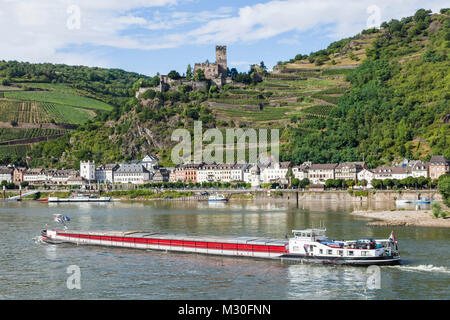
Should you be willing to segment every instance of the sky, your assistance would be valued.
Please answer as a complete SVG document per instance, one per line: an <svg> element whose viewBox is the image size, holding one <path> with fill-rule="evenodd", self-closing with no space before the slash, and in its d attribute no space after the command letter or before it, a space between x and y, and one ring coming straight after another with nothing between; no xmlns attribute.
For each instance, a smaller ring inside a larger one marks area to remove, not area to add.
<svg viewBox="0 0 450 320"><path fill-rule="evenodd" d="M361 30L380 25L381 22L413 15L420 8L431 9L434 13L448 6L448 0L297 0L272 1L252 0L247 1L229 0L225 1L205 0L0 0L0 60L13 60L37 63L47 62L121 69L151 76L157 73L166 74L171 70L176 70L181 74L185 73L187 65L206 61L215 62L215 45L227 45L228 67L248 72L250 64L264 62L270 69L280 61L286 61L298 54L307 54L327 47L331 42L358 34Z"/></svg>

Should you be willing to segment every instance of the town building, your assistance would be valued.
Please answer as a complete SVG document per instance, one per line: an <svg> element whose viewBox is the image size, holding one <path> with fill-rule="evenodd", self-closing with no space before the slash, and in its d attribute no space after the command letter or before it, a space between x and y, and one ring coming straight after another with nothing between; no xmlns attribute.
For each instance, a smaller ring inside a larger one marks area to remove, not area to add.
<svg viewBox="0 0 450 320"><path fill-rule="evenodd" d="M225 163L223 164L219 164L216 166L215 175L215 179L216 181L227 182L231 182L232 180L232 176L231 172L233 167L233 164L229 164Z"/></svg>
<svg viewBox="0 0 450 320"><path fill-rule="evenodd" d="M211 182L218 181L217 177L216 176L217 165L213 163L212 164L208 164L204 163L198 170L198 178L197 182L201 183L206 182Z"/></svg>
<svg viewBox="0 0 450 320"><path fill-rule="evenodd" d="M372 180L373 180L375 175L373 171L369 169L364 168L364 169L358 172L357 175L357 180L364 183L364 182L367 184L362 184L361 187L373 188L372 187Z"/></svg>
<svg viewBox="0 0 450 320"><path fill-rule="evenodd" d="M250 164L244 171L244 182L249 183L250 183L252 187L259 187L261 184L261 171L260 167L256 164Z"/></svg>
<svg viewBox="0 0 450 320"><path fill-rule="evenodd" d="M48 182L48 175L46 171L42 168L32 168L24 172L23 177L23 182L27 182L31 185L38 184L43 184L47 182Z"/></svg>
<svg viewBox="0 0 450 320"><path fill-rule="evenodd" d="M95 173L95 180L99 183L103 183L110 184L114 183L114 175L115 171L119 168L119 165L115 164L104 164L106 165L101 165L96 168Z"/></svg>
<svg viewBox="0 0 450 320"><path fill-rule="evenodd" d="M295 165L292 167L292 171L294 176L294 178L301 180L308 178L308 171L309 167L313 164L310 162L306 162L300 165Z"/></svg>
<svg viewBox="0 0 450 320"><path fill-rule="evenodd" d="M311 182L313 184L325 184L325 181L329 179L335 179L335 169L337 166L337 164L313 164L309 167L308 172L308 178Z"/></svg>
<svg viewBox="0 0 450 320"><path fill-rule="evenodd" d="M89 181L88 181L82 177L78 175L74 175L74 176L69 177L69 179L67 179L66 184L72 186L85 186L89 184Z"/></svg>
<svg viewBox="0 0 450 320"><path fill-rule="evenodd" d="M240 181L240 182L244 181L244 173L245 169L250 165L246 163L236 163L232 166L231 171L231 181Z"/></svg>
<svg viewBox="0 0 450 320"><path fill-rule="evenodd" d="M159 159L156 156L152 155L147 155L142 159L141 164L149 171L151 171L157 168L158 168L158 163Z"/></svg>
<svg viewBox="0 0 450 320"><path fill-rule="evenodd" d="M340 163L336 166L335 171L335 179L351 180L356 181L358 173L367 167L365 163L366 162L343 162L345 163Z"/></svg>
<svg viewBox="0 0 450 320"><path fill-rule="evenodd" d="M7 183L11 183L13 180L13 173L14 169L13 168L5 167L0 167L0 182L6 181Z"/></svg>
<svg viewBox="0 0 450 320"><path fill-rule="evenodd" d="M86 161L88 162L81 161L80 164L80 176L87 180L88 181L93 181L96 179L95 172L95 161Z"/></svg>
<svg viewBox="0 0 450 320"><path fill-rule="evenodd" d="M373 170L374 174L374 179L380 180L391 179L395 179L399 180L409 177L407 176L412 176L412 169L407 166L408 165L405 165L401 166L382 166L378 167Z"/></svg>
<svg viewBox="0 0 450 320"><path fill-rule="evenodd" d="M444 157L444 156L440 155L438 156L432 156L429 162L429 177L433 180L437 179L442 175L447 174L449 171L449 160Z"/></svg>
<svg viewBox="0 0 450 320"><path fill-rule="evenodd" d="M423 177L427 178L428 176L429 164L425 162L418 160L416 161L411 161L409 165L409 166L411 169L412 175L414 178Z"/></svg>
<svg viewBox="0 0 450 320"><path fill-rule="evenodd" d="M141 164L137 163L122 163L119 168L115 171L114 176L114 183L122 183L141 184L146 183L144 182L149 181L150 175L149 171Z"/></svg>
<svg viewBox="0 0 450 320"><path fill-rule="evenodd" d="M16 185L20 185L24 180L24 173L26 172L27 168L23 167L15 167L13 171L13 183Z"/></svg>
<svg viewBox="0 0 450 320"><path fill-rule="evenodd" d="M287 176L288 170L292 167L292 163L290 162L273 162L275 163L270 163L270 165L262 169L261 172L262 179L264 183L273 183L277 182L283 184L288 184L289 182Z"/></svg>
<svg viewBox="0 0 450 320"><path fill-rule="evenodd" d="M151 181L157 183L168 182L170 173L169 171L163 168L159 169L157 169L153 171L153 174L151 178Z"/></svg>
<svg viewBox="0 0 450 320"><path fill-rule="evenodd" d="M59 170L52 170L48 172L47 173L48 181L53 184L62 185L63 185L67 184L68 180L73 177L78 176L80 176L78 172L74 170L61 170L57 169Z"/></svg>

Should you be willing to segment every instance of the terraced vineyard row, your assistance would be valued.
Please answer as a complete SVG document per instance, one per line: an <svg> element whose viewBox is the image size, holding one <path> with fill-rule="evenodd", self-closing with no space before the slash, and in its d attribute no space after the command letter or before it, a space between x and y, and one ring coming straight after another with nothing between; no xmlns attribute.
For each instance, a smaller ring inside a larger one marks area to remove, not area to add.
<svg viewBox="0 0 450 320"><path fill-rule="evenodd" d="M96 110L111 111L113 107L101 101L89 98L68 93L59 92L55 91L11 91L3 93L6 98L29 101L36 101L43 102L66 105L76 107Z"/></svg>
<svg viewBox="0 0 450 320"><path fill-rule="evenodd" d="M315 116L320 117L325 117L329 116L329 114L333 106L329 105L316 105L314 106L302 109L302 112L306 114Z"/></svg>
<svg viewBox="0 0 450 320"><path fill-rule="evenodd" d="M87 111L72 107L45 102L23 101L0 99L0 122L11 122L13 121L19 123L49 123L53 121L57 123L80 124L92 118L92 116Z"/></svg>
<svg viewBox="0 0 450 320"><path fill-rule="evenodd" d="M24 157L29 150L31 149L31 145L16 145L12 146L0 146L0 161L2 161L2 159L10 159Z"/></svg>
<svg viewBox="0 0 450 320"><path fill-rule="evenodd" d="M38 128L26 129L22 129L0 128L0 142L15 140L23 139L27 139L40 137L51 136L60 134L64 134L67 130L53 129L42 129Z"/></svg>

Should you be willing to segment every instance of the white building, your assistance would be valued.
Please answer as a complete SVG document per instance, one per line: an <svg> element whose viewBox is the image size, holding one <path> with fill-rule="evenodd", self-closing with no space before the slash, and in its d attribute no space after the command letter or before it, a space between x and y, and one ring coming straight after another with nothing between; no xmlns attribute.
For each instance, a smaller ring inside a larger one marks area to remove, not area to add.
<svg viewBox="0 0 450 320"><path fill-rule="evenodd" d="M244 171L244 182L249 183L250 183L252 187L259 187L261 184L261 172L259 166L255 164L250 164Z"/></svg>
<svg viewBox="0 0 450 320"><path fill-rule="evenodd" d="M28 182L30 184L43 184L47 182L48 180L48 175L46 171L44 169L40 168L33 168L35 169L30 169L25 172L24 171L23 180L24 182Z"/></svg>
<svg viewBox="0 0 450 320"><path fill-rule="evenodd" d="M67 182L71 177L78 176L78 172L74 170L53 170L48 172L48 181L53 184L67 184Z"/></svg>
<svg viewBox="0 0 450 320"><path fill-rule="evenodd" d="M73 175L75 176L71 176L66 182L67 185L78 186L84 186L88 185L88 181L82 177L78 175Z"/></svg>
<svg viewBox="0 0 450 320"><path fill-rule="evenodd" d="M4 167L0 167L0 182L5 181L9 183L12 183L13 179L13 173L14 169L12 168Z"/></svg>
<svg viewBox="0 0 450 320"><path fill-rule="evenodd" d="M310 162L306 162L301 165L296 165L292 167L292 171L296 179L302 180L306 178L308 178L308 169L311 165L311 163Z"/></svg>
<svg viewBox="0 0 450 320"><path fill-rule="evenodd" d="M357 180L359 181L363 181L364 179L367 183L365 186L365 187L370 188L372 188L372 184L371 184L374 177L375 176L373 171L369 169L363 169L357 173Z"/></svg>
<svg viewBox="0 0 450 320"><path fill-rule="evenodd" d="M149 172L142 164L134 163L122 163L119 168L115 171L114 176L114 183L123 183L142 184L149 180L150 176Z"/></svg>
<svg viewBox="0 0 450 320"><path fill-rule="evenodd" d="M412 175L411 169L406 166L381 166L374 169L374 179L380 180L391 179L395 179L400 180Z"/></svg>
<svg viewBox="0 0 450 320"><path fill-rule="evenodd" d="M80 176L85 179L89 181L93 181L96 179L95 174L95 161L89 161L85 162L81 161L80 164Z"/></svg>
<svg viewBox="0 0 450 320"><path fill-rule="evenodd" d="M211 182L218 181L216 173L217 169L217 165L215 164L204 164L198 168L197 175L197 182L201 183L204 182Z"/></svg>
<svg viewBox="0 0 450 320"><path fill-rule="evenodd" d="M242 164L238 163L235 163L231 169L231 181L244 181L244 172L248 165L247 163Z"/></svg>
<svg viewBox="0 0 450 320"><path fill-rule="evenodd" d="M159 159L156 156L152 155L146 155L142 161L141 160L141 164L148 170L151 171L157 168Z"/></svg>
<svg viewBox="0 0 450 320"><path fill-rule="evenodd" d="M268 166L262 169L261 170L261 177L263 182L266 183L272 183L276 182L284 184L286 184L289 182L286 176L290 167L292 167L292 166L291 162L274 162L276 163L272 163Z"/></svg>
<svg viewBox="0 0 450 320"><path fill-rule="evenodd" d="M115 171L119 168L119 165L115 164L107 164L105 165L101 165L95 169L95 180L99 183L114 183L114 175Z"/></svg>
<svg viewBox="0 0 450 320"><path fill-rule="evenodd" d="M337 164L313 164L309 167L308 172L308 178L312 183L313 184L325 184L325 181L329 179L335 179L335 171L334 171L337 166Z"/></svg>
<svg viewBox="0 0 450 320"><path fill-rule="evenodd" d="M233 167L233 165L224 163L225 164L218 164L215 171L215 177L216 181L227 182L231 182L232 180L231 172Z"/></svg>
<svg viewBox="0 0 450 320"><path fill-rule="evenodd" d="M412 174L412 176L416 178L420 177L424 177L426 178L428 177L428 173L429 167L428 163L423 162L419 160L415 161L411 161L410 163L410 166Z"/></svg>

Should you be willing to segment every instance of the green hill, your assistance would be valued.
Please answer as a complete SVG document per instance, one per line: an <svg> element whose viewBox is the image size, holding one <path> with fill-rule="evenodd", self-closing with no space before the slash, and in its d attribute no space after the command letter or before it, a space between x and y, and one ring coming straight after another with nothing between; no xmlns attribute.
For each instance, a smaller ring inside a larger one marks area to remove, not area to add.
<svg viewBox="0 0 450 320"><path fill-rule="evenodd" d="M450 113L449 96L449 87L450 81L448 52L450 36L450 20L448 10L442 10L440 14L432 14L422 9L413 16L384 23L371 47L366 50L367 58L353 71L347 75L351 90L340 98L337 106L332 108L328 118L308 120L290 133L290 143L284 146L283 158L296 161L335 162L360 160L364 159L373 166L404 157L425 160L434 154L443 154L450 158L450 132L448 117ZM303 126L315 127L315 132L304 132Z"/></svg>
<svg viewBox="0 0 450 320"><path fill-rule="evenodd" d="M170 140L171 132L178 127L192 130L193 120L202 120L205 128L256 127L281 128L281 158L299 163L308 160L319 163L366 160L371 167L404 157L427 160L431 155L440 154L450 157L449 102L449 67L448 52L450 37L450 17L447 8L437 15L421 9L414 16L383 23L380 29L365 30L356 36L331 43L327 48L307 55L299 54L289 61L279 63L272 73L265 71L264 64L253 68L246 74L231 70L236 83L221 88L211 85L204 91L190 91L185 88L177 92L156 93L150 90L143 94L140 99L130 98L141 84L140 77L132 75L127 88L122 81L115 82L107 91L106 85L112 78L95 69L84 69L84 76L77 73L65 83L49 83L35 89L48 90L53 89L61 94L76 94L112 105L113 112L102 112L92 104L90 108L67 99L50 102L56 104L72 103L76 110L98 112L96 117L82 125L75 131L59 139L40 143L28 152L32 165L77 167L79 160L94 159L97 163L137 159L150 152L158 154L164 164L170 164L170 149L175 143ZM61 74L51 73L56 79L61 79ZM5 92L10 96L25 93Z"/></svg>
<svg viewBox="0 0 450 320"><path fill-rule="evenodd" d="M90 68L81 66L73 66L46 64L34 64L11 61L0 61L0 127L8 127L8 134L4 131L0 131L0 142L2 146L2 152L0 152L0 163L17 162L23 162L26 154L36 142L36 137L46 137L51 140L57 137L52 130L57 130L64 132L86 122L103 113L109 113L117 109L133 95L135 91L132 86L138 79L146 79L147 77L137 74L115 69ZM24 135L22 139L16 140L11 138L15 136L20 137ZM33 129L41 130L38 134ZM20 141L23 145L17 145Z"/></svg>

